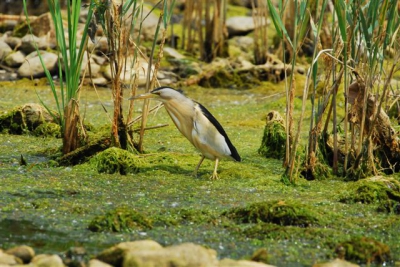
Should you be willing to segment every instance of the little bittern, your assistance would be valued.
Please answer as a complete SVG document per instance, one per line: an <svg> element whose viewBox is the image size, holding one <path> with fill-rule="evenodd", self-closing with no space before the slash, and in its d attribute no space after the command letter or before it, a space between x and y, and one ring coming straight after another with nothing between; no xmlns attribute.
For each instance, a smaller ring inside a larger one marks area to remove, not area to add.
<svg viewBox="0 0 400 267"><path fill-rule="evenodd" d="M164 105L169 115L180 132L203 154L193 174L196 176L199 168L205 158L215 161L215 167L211 179L218 179L217 171L218 165L220 159L229 159L241 162L241 158L221 125L209 111L201 104L187 97L181 92L169 87L159 87L148 93L136 96L129 99L141 99L152 98L161 101Z"/></svg>

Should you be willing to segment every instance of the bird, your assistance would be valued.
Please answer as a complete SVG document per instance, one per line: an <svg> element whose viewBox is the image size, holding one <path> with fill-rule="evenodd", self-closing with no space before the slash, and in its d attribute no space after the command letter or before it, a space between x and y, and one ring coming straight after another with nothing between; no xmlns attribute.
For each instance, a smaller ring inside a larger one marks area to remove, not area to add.
<svg viewBox="0 0 400 267"><path fill-rule="evenodd" d="M154 99L162 102L167 112L178 129L202 155L202 156L194 171L193 175L196 177L199 169L205 158L215 161L214 170L210 178L214 180L219 178L217 171L220 159L227 159L240 162L241 158L237 150L230 140L224 129L214 116L201 104L185 96L182 91L166 86L161 86L147 93L131 97L130 99Z"/></svg>

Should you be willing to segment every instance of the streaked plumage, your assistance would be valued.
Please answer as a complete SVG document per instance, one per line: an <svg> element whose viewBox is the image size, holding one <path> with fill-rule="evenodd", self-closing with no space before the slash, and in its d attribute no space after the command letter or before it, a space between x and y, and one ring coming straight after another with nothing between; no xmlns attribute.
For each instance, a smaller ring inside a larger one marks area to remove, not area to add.
<svg viewBox="0 0 400 267"><path fill-rule="evenodd" d="M169 87L161 87L155 89L149 93L130 98L135 99L154 98L162 102L171 118L178 129L203 155L195 170L194 174L196 175L199 168L205 158L215 161L215 167L211 179L218 179L217 171L218 165L220 159L229 159L237 161L242 161L236 149L233 145L220 123L215 118L203 105L183 95L181 92Z"/></svg>

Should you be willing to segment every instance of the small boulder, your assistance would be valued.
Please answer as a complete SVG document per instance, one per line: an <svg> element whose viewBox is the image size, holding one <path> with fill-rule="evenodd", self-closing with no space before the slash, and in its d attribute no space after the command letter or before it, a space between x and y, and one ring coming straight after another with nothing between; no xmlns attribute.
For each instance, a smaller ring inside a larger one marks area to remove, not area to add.
<svg viewBox="0 0 400 267"><path fill-rule="evenodd" d="M65 267L61 258L57 255L39 254L32 259L31 264L36 267Z"/></svg>
<svg viewBox="0 0 400 267"><path fill-rule="evenodd" d="M23 64L19 67L18 71L18 75L22 77L32 78L44 77L45 75L44 69L40 58L36 51L28 55L25 60ZM43 61L45 67L51 74L57 70L58 56L52 53L44 51L40 51L40 55Z"/></svg>
<svg viewBox="0 0 400 267"><path fill-rule="evenodd" d="M28 54L32 52L36 51L37 47L40 50L46 50L47 48L51 48L55 45L51 43L47 36L38 37L32 34L28 34L21 38L21 45L20 49L23 53Z"/></svg>
<svg viewBox="0 0 400 267"><path fill-rule="evenodd" d="M1 60L7 57L11 52L12 54L12 50L11 48L5 41L1 40L0 41L0 60Z"/></svg>
<svg viewBox="0 0 400 267"><path fill-rule="evenodd" d="M20 51L16 51L16 52L11 53L5 57L4 62L7 66L12 67L18 67L23 64L23 63L25 59L25 55Z"/></svg>
<svg viewBox="0 0 400 267"><path fill-rule="evenodd" d="M6 251L7 254L13 255L17 257L22 260L25 264L30 262L35 255L35 251L31 247L24 245L20 246L19 246L11 248Z"/></svg>
<svg viewBox="0 0 400 267"><path fill-rule="evenodd" d="M138 240L140 241L127 242L123 242L116 245L110 248L104 250L96 256L96 259L102 262L109 264L113 266L121 266L124 256L127 251L154 251L159 250L164 248L156 242L152 240Z"/></svg>
<svg viewBox="0 0 400 267"><path fill-rule="evenodd" d="M217 254L215 250L209 249L202 246L191 243L184 243L179 245L167 247L163 249L155 250L151 251L147 250L136 251L134 250L130 250L126 253L124 258L123 267L135 266L139 267L143 266L169 266L180 267L191 266L196 267L207 266L211 267L214 266L218 266L218 261L216 255Z"/></svg>
<svg viewBox="0 0 400 267"><path fill-rule="evenodd" d="M0 265L13 265L22 264L22 260L15 256L4 252L1 249L0 251Z"/></svg>

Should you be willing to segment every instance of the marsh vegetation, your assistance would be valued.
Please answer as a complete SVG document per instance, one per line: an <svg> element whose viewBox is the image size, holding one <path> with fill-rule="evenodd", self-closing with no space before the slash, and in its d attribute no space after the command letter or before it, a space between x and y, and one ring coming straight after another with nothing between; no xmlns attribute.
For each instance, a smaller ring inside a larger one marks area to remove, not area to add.
<svg viewBox="0 0 400 267"><path fill-rule="evenodd" d="M219 168L220 180L208 180L213 167L209 160L201 167L198 179L190 176L199 159L198 153L173 125L164 109L149 102L127 101L128 96L148 91L157 86L157 71L164 67L173 69L175 62L163 60L163 49L167 42L175 1L162 1L150 11L158 14L159 18L152 42L144 41L135 29L145 17L143 3L127 0L123 6L97 1L92 5L83 31L89 31L80 42L78 53L67 55L63 28L58 31L58 52L73 61L64 61L69 72L60 66L58 78L65 79L67 91L48 74L47 79L0 82L0 108L4 113L19 114L17 106L39 101L53 117L53 123L34 132L24 129L15 136L2 124L0 139L1 196L0 217L0 239L4 248L26 243L46 253L60 253L72 246L84 246L93 255L119 241L152 239L163 245L193 242L218 250L218 257L249 258L260 248L268 252L263 261L279 266L309 266L339 257L356 263L395 266L399 263L400 199L398 116L399 12L396 1L290 1L275 6L273 1L252 1L249 9L235 9L226 0L188 3L182 19L193 24L173 25L173 31L182 35L181 45L176 48L188 57L179 63L180 68L193 67L187 62L200 61L205 71L181 80L173 85L184 90L186 95L205 105L223 125L244 161L240 163L222 161ZM252 71L244 73L236 70L230 64L212 65L219 60L239 55L223 29L228 10L241 13L250 10L257 28L253 33ZM107 88L98 88L92 84L84 84L79 72L83 52L93 35L92 28L101 27L110 50L111 85ZM278 61L277 57L282 59L282 67L273 82L261 79L271 74L257 67ZM145 87L138 86L138 61L142 56L149 62ZM52 14L56 27L62 17L59 7L53 6ZM77 10L68 22L77 29ZM127 66L132 66L131 76L125 78ZM73 0L73 8L80 9L80 1ZM16 120L2 120L17 128ZM306 71L301 74L296 70L301 64ZM226 80L230 88L222 86Z"/></svg>

